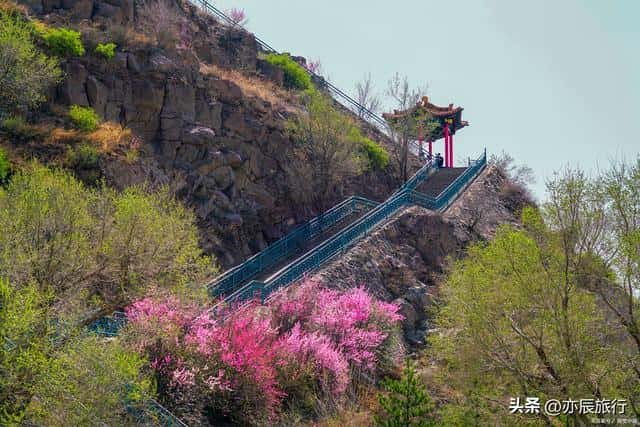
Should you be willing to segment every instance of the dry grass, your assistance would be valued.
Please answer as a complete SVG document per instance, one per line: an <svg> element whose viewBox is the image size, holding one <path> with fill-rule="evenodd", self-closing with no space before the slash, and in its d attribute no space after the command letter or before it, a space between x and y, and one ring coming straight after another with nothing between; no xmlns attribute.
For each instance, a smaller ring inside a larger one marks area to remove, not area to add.
<svg viewBox="0 0 640 427"><path fill-rule="evenodd" d="M16 4L15 2L7 0L0 0L0 12L13 14L16 13L22 15L27 15L27 9L25 6Z"/></svg>
<svg viewBox="0 0 640 427"><path fill-rule="evenodd" d="M97 148L101 153L106 154L114 152L117 148L126 148L137 144L137 141L130 129L122 127L118 124L111 122L104 122L98 126L96 130L88 133L73 129L67 129L56 127L49 130L45 140L45 144L68 144L87 143Z"/></svg>
<svg viewBox="0 0 640 427"><path fill-rule="evenodd" d="M311 427L342 427L346 426L365 427L374 425L374 416L379 410L379 406L377 398L378 390L374 387L363 387L357 392L355 397L352 397L342 404L336 411L329 415L321 417L321 420L303 423L299 423L300 426Z"/></svg>
<svg viewBox="0 0 640 427"><path fill-rule="evenodd" d="M131 130L113 122L104 122L96 130L86 135L86 139L97 145L103 153L111 153L117 148L131 145L134 138Z"/></svg>
<svg viewBox="0 0 640 427"><path fill-rule="evenodd" d="M44 140L45 144L53 145L68 144L74 144L79 142L84 139L84 135L80 132L76 130L70 129L66 129L58 127L55 127L49 130Z"/></svg>
<svg viewBox="0 0 640 427"><path fill-rule="evenodd" d="M239 86L245 95L253 96L268 102L275 106L286 108L291 103L293 97L290 93L271 82L260 78L256 76L248 76L236 70L223 68L212 64L201 64L200 68L200 72L205 75L212 75L224 80L232 81Z"/></svg>

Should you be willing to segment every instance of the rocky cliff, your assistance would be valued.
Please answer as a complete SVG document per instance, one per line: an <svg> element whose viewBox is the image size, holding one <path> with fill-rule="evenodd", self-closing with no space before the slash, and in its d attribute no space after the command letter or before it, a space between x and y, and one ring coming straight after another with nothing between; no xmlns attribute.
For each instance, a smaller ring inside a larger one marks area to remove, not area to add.
<svg viewBox="0 0 640 427"><path fill-rule="evenodd" d="M365 285L378 296L388 301L395 301L401 304L404 321L405 337L408 343L414 345L422 344L430 328L429 315L434 306L439 286L447 273L448 257L455 258L463 256L465 248L472 242L492 239L498 226L502 224L519 225L518 212L523 205L514 203L508 179L495 167L490 166L471 184L461 197L454 202L445 213L437 213L421 207L410 207L396 215L392 220L315 274L313 278L333 287L344 287Z"/></svg>
<svg viewBox="0 0 640 427"><path fill-rule="evenodd" d="M285 130L286 119L300 112L295 96L282 89L282 72L259 58L254 36L244 30L223 25L188 2L169 0L157 3L134 0L24 0L25 4L47 24L77 27L89 46L102 42L117 41L118 49L115 57L108 61L88 51L84 57L64 59L65 80L51 96L51 104L91 106L104 120L127 126L142 140L141 157L132 164L111 156L100 163L101 172L110 184L119 188L146 181L152 185L167 184L197 213L202 245L207 252L215 254L223 267L233 266L280 237L301 222L317 214L311 207L293 199L295 178L290 169L292 144ZM333 202L354 193L382 200L396 184L386 173L367 172L334 190Z"/></svg>

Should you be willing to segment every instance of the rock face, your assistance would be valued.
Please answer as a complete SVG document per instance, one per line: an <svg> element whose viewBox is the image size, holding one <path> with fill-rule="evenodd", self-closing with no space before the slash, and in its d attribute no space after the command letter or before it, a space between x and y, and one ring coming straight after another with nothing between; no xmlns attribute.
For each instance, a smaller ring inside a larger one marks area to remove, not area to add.
<svg viewBox="0 0 640 427"><path fill-rule="evenodd" d="M158 0L168 7L180 28L179 41L163 48L154 43L132 43L119 46L115 57L107 60L89 51L83 58L66 59L63 64L66 75L64 82L58 87L54 103L90 106L105 120L118 123L131 129L143 142L143 158L133 165L122 162L105 162L103 173L111 184L120 188L145 181L152 185L168 184L197 215L203 248L216 256L223 267L235 265L292 229L297 224L315 214L311 208L292 201L290 182L285 172L291 156L292 144L285 131L286 120L296 111L297 106L277 107L249 93L235 82L201 72L201 66L211 64L221 67L232 66L259 76L258 65L270 81L282 80L281 70L270 68L256 57L258 49L254 37L245 31L224 26L184 0ZM143 0L29 0L24 3L46 21L52 23L70 20L79 25L101 26L107 31L123 27L129 30L139 30ZM384 198L394 185L388 180L364 174L334 194L335 203L350 194L362 194ZM376 187L366 184L371 180L381 183Z"/></svg>
<svg viewBox="0 0 640 427"><path fill-rule="evenodd" d="M499 224L512 224L518 227L518 221L502 191L506 179L495 167L489 167L445 213L441 214L419 207L411 207L401 212L388 223L348 251L345 255L329 264L313 276L331 287L367 286L377 296L389 301L395 301L401 305L401 311L405 318L403 325L407 343L414 345L422 345L430 328L429 315L440 284L447 267L447 257L460 258L471 242L493 238Z"/></svg>

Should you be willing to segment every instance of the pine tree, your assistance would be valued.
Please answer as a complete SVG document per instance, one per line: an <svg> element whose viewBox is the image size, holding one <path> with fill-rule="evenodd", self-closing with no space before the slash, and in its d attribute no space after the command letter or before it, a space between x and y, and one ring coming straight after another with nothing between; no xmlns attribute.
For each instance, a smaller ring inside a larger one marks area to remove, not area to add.
<svg viewBox="0 0 640 427"><path fill-rule="evenodd" d="M387 378L380 383L385 392L379 395L379 402L384 411L384 415L380 416L376 416L376 425L383 427L402 427L411 426L426 427L435 425L435 422L429 419L433 406L431 399L427 392L426 388L416 376L416 371L413 362L408 359L401 378L398 380Z"/></svg>

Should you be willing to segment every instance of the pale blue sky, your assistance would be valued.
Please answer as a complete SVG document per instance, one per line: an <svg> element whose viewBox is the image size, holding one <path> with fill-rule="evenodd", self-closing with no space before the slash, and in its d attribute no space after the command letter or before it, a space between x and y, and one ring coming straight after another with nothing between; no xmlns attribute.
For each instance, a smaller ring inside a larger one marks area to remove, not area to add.
<svg viewBox="0 0 640 427"><path fill-rule="evenodd" d="M504 150L533 168L538 179L534 189L537 196L544 195L544 179L566 164L577 165L589 170L606 167L613 158L635 158L640 150L640 105L640 0L539 0L531 1L497 0L452 1L398 0L391 2L379 0L331 0L317 1L295 0L219 0L212 3L222 9L243 8L249 17L248 28L276 49L322 61L324 73L335 85L352 94L355 84L365 73L370 72L380 92L384 92L388 80L396 71L407 76L414 85L429 85L429 98L440 106L452 102L465 108L464 116L472 125L456 135L455 145L457 160L477 155L484 146L492 153Z"/></svg>

